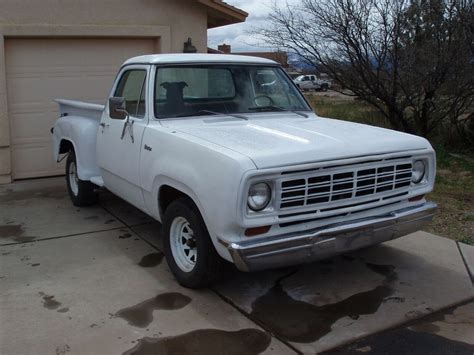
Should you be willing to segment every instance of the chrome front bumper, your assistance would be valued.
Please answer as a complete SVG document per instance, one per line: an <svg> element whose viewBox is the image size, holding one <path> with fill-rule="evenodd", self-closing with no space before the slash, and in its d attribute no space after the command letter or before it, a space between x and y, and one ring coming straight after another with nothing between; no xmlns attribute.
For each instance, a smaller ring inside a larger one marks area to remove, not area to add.
<svg viewBox="0 0 474 355"><path fill-rule="evenodd" d="M318 229L298 233L275 236L258 240L248 240L237 243L232 243L227 246L237 268L243 271L252 271L310 262L398 238L419 230L433 218L437 205L426 201L423 205L399 210L383 215L330 225Z"/></svg>

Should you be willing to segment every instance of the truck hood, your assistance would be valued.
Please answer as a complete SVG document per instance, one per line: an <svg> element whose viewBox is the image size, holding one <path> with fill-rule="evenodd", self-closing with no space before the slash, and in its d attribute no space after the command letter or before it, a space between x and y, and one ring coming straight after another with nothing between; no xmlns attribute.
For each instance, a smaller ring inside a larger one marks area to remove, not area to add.
<svg viewBox="0 0 474 355"><path fill-rule="evenodd" d="M250 158L259 169L308 163L354 157L423 149L430 149L430 144L423 138L391 130L339 120L322 118L311 113L307 119L291 113L262 113L248 115L249 119L245 120L218 117L214 118L167 120L162 124L181 133L190 135L240 153Z"/></svg>

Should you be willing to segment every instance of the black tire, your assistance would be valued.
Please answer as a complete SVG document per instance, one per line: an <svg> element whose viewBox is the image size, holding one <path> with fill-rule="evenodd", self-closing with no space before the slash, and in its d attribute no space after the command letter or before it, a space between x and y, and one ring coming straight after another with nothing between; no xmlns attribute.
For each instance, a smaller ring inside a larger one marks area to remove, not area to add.
<svg viewBox="0 0 474 355"><path fill-rule="evenodd" d="M166 209L163 220L163 244L167 262L174 276L181 285L188 288L196 289L209 286L219 281L223 277L225 266L225 261L220 257L215 249L201 215L194 203L188 198L183 197L172 202ZM179 266L172 252L170 231L174 220L181 217L185 219L188 223L193 232L194 246L196 253L196 260L193 268L189 271L185 271Z"/></svg>
<svg viewBox="0 0 474 355"><path fill-rule="evenodd" d="M92 184L91 182L78 179L77 174L77 163L75 153L72 149L68 155L66 163L66 179L67 189L72 202L76 206L80 207L92 205L96 203L98 199L96 192L95 194L96 185ZM75 175L77 187L77 189L71 186L71 175Z"/></svg>
<svg viewBox="0 0 474 355"><path fill-rule="evenodd" d="M322 84L321 89L321 91L325 92L328 91L328 84Z"/></svg>

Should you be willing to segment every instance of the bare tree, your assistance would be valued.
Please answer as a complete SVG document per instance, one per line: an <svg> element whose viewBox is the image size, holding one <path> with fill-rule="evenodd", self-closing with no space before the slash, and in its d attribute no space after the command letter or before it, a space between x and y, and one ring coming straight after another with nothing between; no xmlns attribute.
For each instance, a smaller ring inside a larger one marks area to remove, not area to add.
<svg viewBox="0 0 474 355"><path fill-rule="evenodd" d="M456 125L461 130L468 126L469 115L465 114L472 108L474 95L473 0L301 0L300 5L294 6L273 2L267 28L256 29L255 33L267 44L287 50L327 74L338 84L363 100L379 109L395 129L427 136L444 124Z"/></svg>

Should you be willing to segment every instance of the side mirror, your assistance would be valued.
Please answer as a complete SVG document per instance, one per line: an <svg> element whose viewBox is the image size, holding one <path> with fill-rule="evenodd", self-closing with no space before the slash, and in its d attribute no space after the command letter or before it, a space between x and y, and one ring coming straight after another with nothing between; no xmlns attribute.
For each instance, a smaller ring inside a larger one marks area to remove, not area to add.
<svg viewBox="0 0 474 355"><path fill-rule="evenodd" d="M110 97L109 100L109 109L110 117L113 119L121 119L119 120L125 119L128 115L127 110L126 112L125 98L121 97Z"/></svg>

